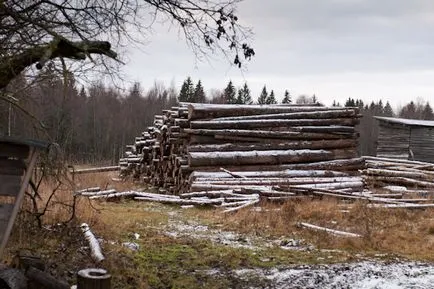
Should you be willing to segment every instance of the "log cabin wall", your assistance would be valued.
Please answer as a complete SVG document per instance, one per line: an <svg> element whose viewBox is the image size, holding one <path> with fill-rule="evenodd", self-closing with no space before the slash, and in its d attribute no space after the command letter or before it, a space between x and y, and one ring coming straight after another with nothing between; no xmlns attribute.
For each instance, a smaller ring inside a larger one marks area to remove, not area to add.
<svg viewBox="0 0 434 289"><path fill-rule="evenodd" d="M407 126L401 124L397 124L380 121L379 124L379 131L377 143L377 156L382 157L398 159L409 159L410 128Z"/></svg>
<svg viewBox="0 0 434 289"><path fill-rule="evenodd" d="M414 160L423 161L434 163L434 127L411 127L410 148L414 156Z"/></svg>
<svg viewBox="0 0 434 289"><path fill-rule="evenodd" d="M399 159L407 159L434 163L434 121L429 121L405 119L382 117L376 117L379 125L379 135L377 141L377 156Z"/></svg>

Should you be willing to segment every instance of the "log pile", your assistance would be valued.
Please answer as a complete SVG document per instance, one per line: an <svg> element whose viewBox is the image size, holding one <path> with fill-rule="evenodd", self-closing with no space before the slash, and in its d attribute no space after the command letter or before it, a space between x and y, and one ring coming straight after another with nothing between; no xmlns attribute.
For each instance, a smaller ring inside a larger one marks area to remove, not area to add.
<svg viewBox="0 0 434 289"><path fill-rule="evenodd" d="M280 106L192 104L182 104L155 116L154 125L135 139L134 145L128 146L125 157L120 160L121 175L139 178L152 185L161 188L163 193L180 195L193 192L247 189L266 191L275 186L282 186L298 188L318 188L359 192L363 189L363 181L357 176L359 169L363 168L363 159L357 157L357 134L354 127L359 123L360 114L357 108L333 108L318 106Z"/></svg>
<svg viewBox="0 0 434 289"><path fill-rule="evenodd" d="M365 181L372 188L380 188L391 194L395 194L397 198L404 197L413 197L417 196L422 197L434 197L434 164L424 162L375 157L371 157L365 156L366 168L362 171Z"/></svg>

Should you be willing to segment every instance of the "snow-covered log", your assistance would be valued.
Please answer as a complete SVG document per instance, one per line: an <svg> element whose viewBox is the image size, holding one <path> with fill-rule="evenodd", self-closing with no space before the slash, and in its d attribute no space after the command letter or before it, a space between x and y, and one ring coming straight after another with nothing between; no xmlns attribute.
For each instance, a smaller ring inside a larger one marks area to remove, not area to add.
<svg viewBox="0 0 434 289"><path fill-rule="evenodd" d="M335 235L339 236L348 237L353 237L358 238L363 237L359 234L351 233L343 231L336 230L328 228L315 225L307 223L301 222L299 224L301 227L315 230L322 231Z"/></svg>
<svg viewBox="0 0 434 289"><path fill-rule="evenodd" d="M91 256L96 263L98 263L102 262L105 258L102 253L100 245L98 241L95 237L87 223L82 223L80 227L89 245Z"/></svg>

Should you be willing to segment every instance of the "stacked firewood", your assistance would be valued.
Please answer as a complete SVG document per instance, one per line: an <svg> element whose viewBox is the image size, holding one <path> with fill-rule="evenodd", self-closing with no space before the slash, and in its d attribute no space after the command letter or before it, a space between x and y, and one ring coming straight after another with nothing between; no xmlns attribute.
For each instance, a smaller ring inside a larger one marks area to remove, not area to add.
<svg viewBox="0 0 434 289"><path fill-rule="evenodd" d="M268 191L277 186L297 189L314 188L352 192L360 192L363 188L363 183L357 172L364 166L363 159L357 157L357 134L354 127L359 123L360 114L357 108L346 108L314 106L283 106L192 104L182 104L155 116L153 126L136 138L134 145L129 146L125 158L120 160L121 172L123 176L131 175L159 188L166 194L183 194L196 192L247 189Z"/></svg>

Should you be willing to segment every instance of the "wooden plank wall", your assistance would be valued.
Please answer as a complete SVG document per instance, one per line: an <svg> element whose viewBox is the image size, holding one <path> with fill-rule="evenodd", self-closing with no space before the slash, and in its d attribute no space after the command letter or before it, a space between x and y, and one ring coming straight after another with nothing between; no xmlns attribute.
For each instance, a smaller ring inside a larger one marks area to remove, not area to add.
<svg viewBox="0 0 434 289"><path fill-rule="evenodd" d="M415 160L420 161L430 162L434 163L434 127L411 127L410 148L413 154Z"/></svg>
<svg viewBox="0 0 434 289"><path fill-rule="evenodd" d="M410 128L406 126L398 124L392 124L384 122L380 120L379 123L379 132L377 142L377 157L383 157L401 159L409 159Z"/></svg>

